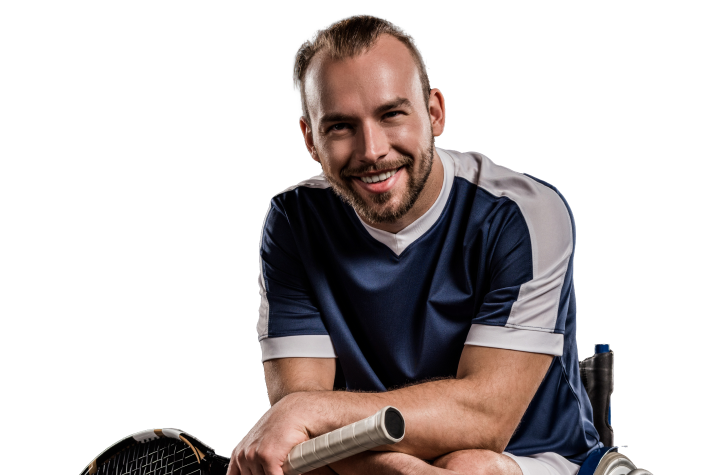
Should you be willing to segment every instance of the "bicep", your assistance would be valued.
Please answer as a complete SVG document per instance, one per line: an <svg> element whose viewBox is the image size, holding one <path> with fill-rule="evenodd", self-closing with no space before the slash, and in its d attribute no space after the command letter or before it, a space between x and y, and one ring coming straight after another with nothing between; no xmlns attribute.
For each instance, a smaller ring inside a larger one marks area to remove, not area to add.
<svg viewBox="0 0 712 475"><path fill-rule="evenodd" d="M472 381L482 399L487 400L488 410L500 416L504 429L511 436L547 373L553 359L553 355L487 347L466 345L462 353L457 372L457 378Z"/></svg>
<svg viewBox="0 0 712 475"><path fill-rule="evenodd" d="M293 392L306 391L333 390L336 367L336 358L294 358L281 358L268 360L263 363L268 394L272 406L285 396Z"/></svg>

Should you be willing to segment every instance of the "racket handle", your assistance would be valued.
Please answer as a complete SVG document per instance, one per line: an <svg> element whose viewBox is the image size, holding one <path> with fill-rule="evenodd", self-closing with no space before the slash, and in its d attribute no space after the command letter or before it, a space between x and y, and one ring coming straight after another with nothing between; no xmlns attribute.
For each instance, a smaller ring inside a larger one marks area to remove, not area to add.
<svg viewBox="0 0 712 475"><path fill-rule="evenodd" d="M302 443L296 446L291 450L283 467L284 475L298 475L379 446L399 442L403 439L405 430L405 422L403 416L396 408L388 406L383 408L373 415L367 418Z"/></svg>

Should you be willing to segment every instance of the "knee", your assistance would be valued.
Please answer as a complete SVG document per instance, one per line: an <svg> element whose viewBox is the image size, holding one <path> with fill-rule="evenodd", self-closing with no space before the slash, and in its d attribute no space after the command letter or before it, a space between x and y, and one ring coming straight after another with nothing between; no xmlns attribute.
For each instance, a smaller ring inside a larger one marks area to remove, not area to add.
<svg viewBox="0 0 712 475"><path fill-rule="evenodd" d="M487 450L472 449L453 452L445 455L436 460L433 465L437 467L449 470L465 475L486 475L521 474L519 467L511 458L501 454Z"/></svg>

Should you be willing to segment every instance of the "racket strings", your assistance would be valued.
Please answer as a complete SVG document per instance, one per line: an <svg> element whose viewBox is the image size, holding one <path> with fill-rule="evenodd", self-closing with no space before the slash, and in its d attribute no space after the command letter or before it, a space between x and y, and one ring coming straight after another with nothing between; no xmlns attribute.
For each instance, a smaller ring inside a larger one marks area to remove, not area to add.
<svg viewBox="0 0 712 475"><path fill-rule="evenodd" d="M173 439L157 439L145 443L135 444L120 452L99 467L97 475L187 475L200 474L200 465L192 449L186 444L181 441Z"/></svg>

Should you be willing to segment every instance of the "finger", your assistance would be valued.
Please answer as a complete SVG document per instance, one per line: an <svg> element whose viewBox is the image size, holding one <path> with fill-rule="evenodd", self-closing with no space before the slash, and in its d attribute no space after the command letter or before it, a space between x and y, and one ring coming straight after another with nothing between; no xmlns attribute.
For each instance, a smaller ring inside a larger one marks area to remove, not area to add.
<svg viewBox="0 0 712 475"><path fill-rule="evenodd" d="M240 473L238 467L237 460L236 462L234 451L231 455L230 461L228 467L226 475L240 475Z"/></svg>
<svg viewBox="0 0 712 475"><path fill-rule="evenodd" d="M240 445L239 443L232 451L230 455L230 463L228 466L226 475L250 475L249 470L245 470L245 464L240 468L240 459L238 455L241 453L239 449Z"/></svg>
<svg viewBox="0 0 712 475"><path fill-rule="evenodd" d="M248 465L251 475L284 475L281 466L279 465L270 464L266 461L255 458L250 462L248 462Z"/></svg>
<svg viewBox="0 0 712 475"><path fill-rule="evenodd" d="M236 456L234 456L235 460L238 470L239 475L255 475L251 468L250 464L245 455L244 451L240 451Z"/></svg>
<svg viewBox="0 0 712 475"><path fill-rule="evenodd" d="M273 465L267 465L266 463L263 465L258 465L255 475L285 475L281 467Z"/></svg>

